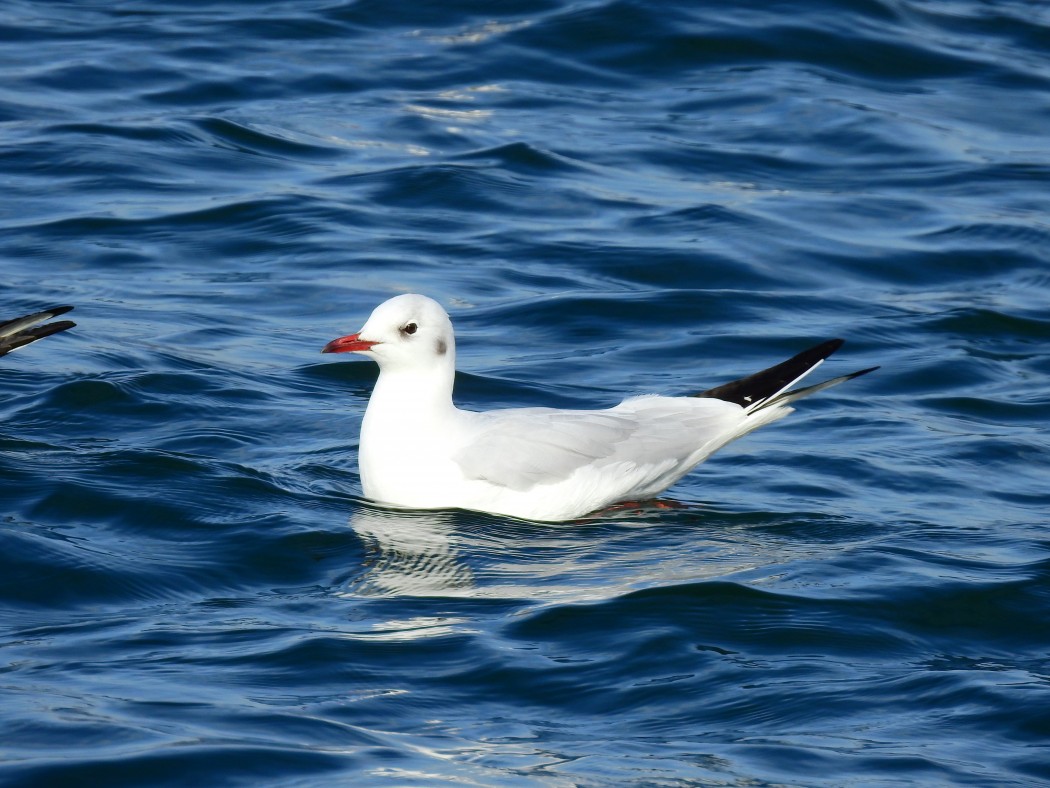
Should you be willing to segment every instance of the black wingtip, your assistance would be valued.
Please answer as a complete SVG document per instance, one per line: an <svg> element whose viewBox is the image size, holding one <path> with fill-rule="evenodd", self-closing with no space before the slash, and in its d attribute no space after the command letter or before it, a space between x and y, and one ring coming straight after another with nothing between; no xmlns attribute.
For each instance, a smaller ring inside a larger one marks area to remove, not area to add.
<svg viewBox="0 0 1050 788"><path fill-rule="evenodd" d="M693 396L716 398L735 403L745 408L750 408L780 392L840 348L844 343L843 339L835 338L816 345L779 364L754 374L708 390Z"/></svg>
<svg viewBox="0 0 1050 788"><path fill-rule="evenodd" d="M853 379L877 370L882 367L877 365L872 367L857 371L846 376L847 379Z"/></svg>

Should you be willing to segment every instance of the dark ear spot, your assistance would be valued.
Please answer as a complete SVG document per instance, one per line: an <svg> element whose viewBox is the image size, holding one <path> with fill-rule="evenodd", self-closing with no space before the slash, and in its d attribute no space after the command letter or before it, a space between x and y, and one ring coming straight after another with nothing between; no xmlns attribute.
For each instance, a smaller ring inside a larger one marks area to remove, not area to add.
<svg viewBox="0 0 1050 788"><path fill-rule="evenodd" d="M444 339L438 339L436 343L436 351L439 356L442 356L446 354L448 349L447 344Z"/></svg>

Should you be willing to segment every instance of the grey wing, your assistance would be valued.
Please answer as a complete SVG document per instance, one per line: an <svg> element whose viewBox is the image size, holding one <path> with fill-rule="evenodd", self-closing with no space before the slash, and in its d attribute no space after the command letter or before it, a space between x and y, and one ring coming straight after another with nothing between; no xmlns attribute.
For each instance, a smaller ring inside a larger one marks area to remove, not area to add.
<svg viewBox="0 0 1050 788"><path fill-rule="evenodd" d="M630 440L638 428L638 419L612 411L570 411L540 408L528 408L478 414L482 419L479 430L471 441L455 455L454 459L467 478L485 481L522 492L537 485L553 483L566 479L579 468L612 457L623 443Z"/></svg>
<svg viewBox="0 0 1050 788"><path fill-rule="evenodd" d="M734 404L711 399L650 397L637 397L625 401L615 408L598 411L571 411L537 408L498 411L482 414L480 428L473 439L453 457L467 478L486 481L523 492L537 485L562 481L584 466L601 466L618 463L640 470L649 467L660 473L694 456L707 444L737 428L744 417L743 409Z"/></svg>

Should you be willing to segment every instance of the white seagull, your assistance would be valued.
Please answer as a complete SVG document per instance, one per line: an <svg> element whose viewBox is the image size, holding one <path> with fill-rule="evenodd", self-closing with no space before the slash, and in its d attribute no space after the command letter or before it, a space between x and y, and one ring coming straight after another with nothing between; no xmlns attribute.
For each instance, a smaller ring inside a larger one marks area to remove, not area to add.
<svg viewBox="0 0 1050 788"><path fill-rule="evenodd" d="M619 503L647 500L663 492L716 450L751 431L790 414L792 401L874 370L870 368L801 389L789 390L843 344L841 339L827 341L763 372L690 396L634 396L607 410L573 410L539 407L473 412L456 408L451 397L455 372L455 339L450 317L436 301L419 294L397 295L377 307L359 332L333 340L321 350L325 353L357 352L376 361L381 369L362 422L359 453L360 473L365 496L381 504L414 509L460 508L541 521L567 521Z"/></svg>
<svg viewBox="0 0 1050 788"><path fill-rule="evenodd" d="M0 323L0 357L44 337L66 330L75 326L74 322L67 320L41 325L46 321L73 310L74 306L59 306L28 315L16 318Z"/></svg>

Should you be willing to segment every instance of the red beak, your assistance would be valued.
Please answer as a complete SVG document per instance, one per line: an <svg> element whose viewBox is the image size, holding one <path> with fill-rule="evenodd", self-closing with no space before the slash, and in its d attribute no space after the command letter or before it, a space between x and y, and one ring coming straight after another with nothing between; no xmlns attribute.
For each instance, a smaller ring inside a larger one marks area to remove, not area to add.
<svg viewBox="0 0 1050 788"><path fill-rule="evenodd" d="M367 351L379 342L360 339L360 334L358 333L335 339L330 342L322 349L321 353L363 352Z"/></svg>

